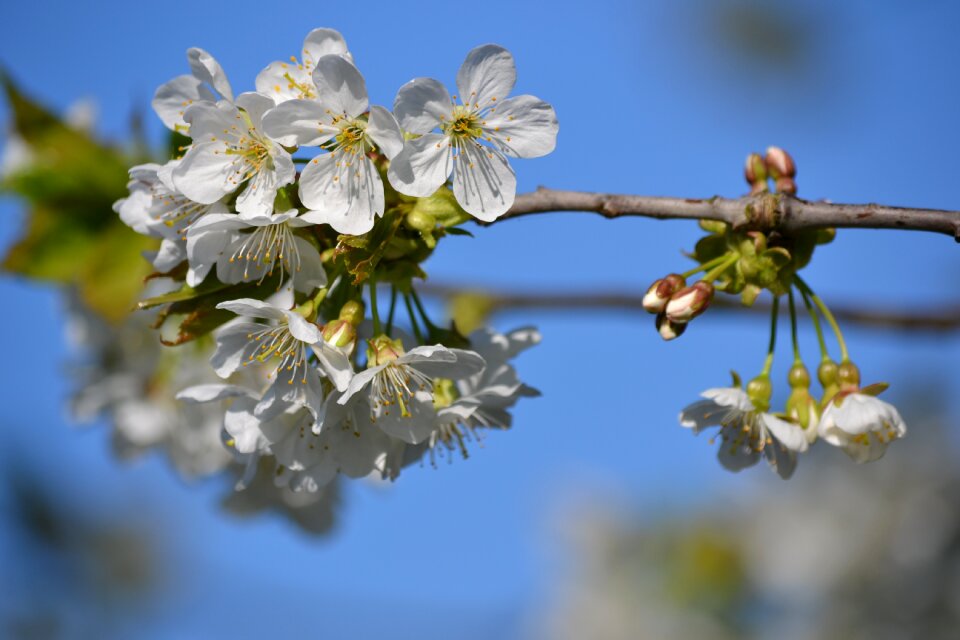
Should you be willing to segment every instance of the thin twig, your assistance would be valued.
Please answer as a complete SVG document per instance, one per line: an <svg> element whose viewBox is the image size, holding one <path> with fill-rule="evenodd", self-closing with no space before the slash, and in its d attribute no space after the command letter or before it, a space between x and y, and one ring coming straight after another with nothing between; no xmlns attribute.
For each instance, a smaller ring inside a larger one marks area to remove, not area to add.
<svg viewBox="0 0 960 640"><path fill-rule="evenodd" d="M449 298L461 294L472 294L481 297L491 313L517 309L574 310L582 309L593 309L638 312L646 313L642 305L642 294L616 292L583 294L579 293L542 293L494 290L430 283L422 283L417 288L422 294L442 298ZM943 332L960 330L960 303L948 306L928 309L901 310L830 305L835 315L841 321L867 327L895 330L913 330ZM711 304L711 309L766 314L771 310L769 302L759 301L749 308L743 306L734 299L717 295Z"/></svg>
<svg viewBox="0 0 960 640"><path fill-rule="evenodd" d="M894 207L875 204L840 204L808 201L785 194L766 193L734 199L715 197L707 199L693 199L551 190L541 187L534 192L518 195L512 208L495 222L540 213L564 211L593 212L608 218L639 216L661 219L707 219L724 221L737 228L747 228L788 233L804 229L834 227L917 230L948 234L960 243L960 211Z"/></svg>

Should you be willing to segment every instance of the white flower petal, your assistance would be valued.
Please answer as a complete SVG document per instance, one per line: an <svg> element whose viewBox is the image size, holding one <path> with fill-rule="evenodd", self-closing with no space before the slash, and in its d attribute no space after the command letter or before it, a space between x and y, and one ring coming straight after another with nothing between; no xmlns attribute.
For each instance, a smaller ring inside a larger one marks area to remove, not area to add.
<svg viewBox="0 0 960 640"><path fill-rule="evenodd" d="M183 401L197 403L203 403L241 396L251 398L255 397L249 389L236 385L211 383L192 386L182 390L176 394L176 398Z"/></svg>
<svg viewBox="0 0 960 640"><path fill-rule="evenodd" d="M766 428L783 446L792 451L799 452L805 452L809 446L803 428L796 424L788 422L770 414L764 413L759 417Z"/></svg>
<svg viewBox="0 0 960 640"><path fill-rule="evenodd" d="M294 288L298 291L310 294L316 289L327 285L327 276L322 264L320 255L315 247L304 238L295 235L294 240L299 257L299 262L292 265L292 277Z"/></svg>
<svg viewBox="0 0 960 640"><path fill-rule="evenodd" d="M388 159L391 159L402 151L404 144L404 137L397 121L389 111L382 106L372 105L370 109L366 133Z"/></svg>
<svg viewBox="0 0 960 640"><path fill-rule="evenodd" d="M303 66L286 62L277 61L270 64L257 75L255 82L256 91L261 94L269 96L278 104L295 99L310 99L316 97L316 89L313 83L311 70Z"/></svg>
<svg viewBox="0 0 960 640"><path fill-rule="evenodd" d="M339 233L351 235L360 235L372 229L375 217L383 214L385 202L382 180L374 164L369 158L362 156L354 159L352 167L340 167L337 173L339 180L333 181L329 175L323 176L318 173L316 183L312 182L315 176L310 174L311 188L317 188L326 178L328 193L339 192L332 197L328 197L329 202L320 202L311 194L309 202L302 200L308 207L312 202L328 205L339 205L346 195L346 207L338 211L326 212L318 210L309 211L300 218L316 224L328 223ZM301 189L304 189L304 177L307 173L306 168L301 176ZM343 156L338 154L339 162L344 163ZM315 166L312 161L307 167Z"/></svg>
<svg viewBox="0 0 960 640"><path fill-rule="evenodd" d="M204 204L212 204L234 190L237 186L231 181L233 171L230 159L223 154L223 142L210 142L194 143L187 152L178 166L173 172L173 180L178 190L191 200Z"/></svg>
<svg viewBox="0 0 960 640"><path fill-rule="evenodd" d="M354 374L353 368L349 358L343 352L321 340L311 345L323 370L334 384L338 391L346 391Z"/></svg>
<svg viewBox="0 0 960 640"><path fill-rule="evenodd" d="M426 134L419 138L407 141L402 151L392 159L388 171L389 182L398 192L415 197L426 197L431 195L445 183L453 167L452 157L448 139L441 134Z"/></svg>
<svg viewBox="0 0 960 640"><path fill-rule="evenodd" d="M263 118L263 130L266 135L284 146L318 146L328 141L339 132L338 128L324 123L330 120L326 106L318 101L293 99L285 102L270 110Z"/></svg>
<svg viewBox="0 0 960 640"><path fill-rule="evenodd" d="M151 261L155 269L162 273L167 273L186 259L186 253L185 242L179 239L175 240L168 238L164 238L161 242L160 247Z"/></svg>
<svg viewBox="0 0 960 640"><path fill-rule="evenodd" d="M304 66L314 67L320 58L327 55L343 55L348 61L353 59L348 51L347 45L342 35L337 30L326 28L318 28L311 31L306 37L303 43L302 56Z"/></svg>
<svg viewBox="0 0 960 640"><path fill-rule="evenodd" d="M397 404L382 408L378 413L376 423L384 433L410 444L417 444L426 440L433 433L436 415L434 407L432 394L422 391L417 391L413 396L406 400L405 406L409 415L403 415Z"/></svg>
<svg viewBox="0 0 960 640"><path fill-rule="evenodd" d="M469 52L457 75L457 86L463 103L475 109L481 109L507 97L515 84L516 72L513 56L505 49L493 43L477 47Z"/></svg>
<svg viewBox="0 0 960 640"><path fill-rule="evenodd" d="M286 311L278 308L267 302L251 298L242 298L229 301L225 301L218 304L216 308L230 311L240 316L256 318L261 318L277 320L286 320Z"/></svg>
<svg viewBox="0 0 960 640"><path fill-rule="evenodd" d="M187 50L188 62L195 77L211 86L224 98L232 102L234 98L231 87L221 66L213 56L204 50L194 47Z"/></svg>
<svg viewBox="0 0 960 640"><path fill-rule="evenodd" d="M202 83L201 81L192 75L181 75L158 87L151 104L165 126L171 130L185 132L188 126L182 117L188 107L197 102L214 102L216 98Z"/></svg>
<svg viewBox="0 0 960 640"><path fill-rule="evenodd" d="M284 310L283 313L286 318L291 335L298 340L311 345L319 341L321 338L320 332L316 325L310 323L298 313Z"/></svg>
<svg viewBox="0 0 960 640"><path fill-rule="evenodd" d="M342 215L346 213L350 205L350 200L348 186L342 176L346 167L340 166L342 154L330 153L323 153L312 159L302 170L299 181L299 196L301 201L310 211L300 216L300 219L316 224L326 222L325 216ZM317 212L322 215L317 217L313 212Z"/></svg>
<svg viewBox="0 0 960 640"><path fill-rule="evenodd" d="M700 396L713 400L723 406L732 407L744 411L751 411L755 408L744 390L733 387L729 388L712 388L703 392Z"/></svg>
<svg viewBox="0 0 960 640"><path fill-rule="evenodd" d="M247 351L250 347L250 342L249 334L262 328L262 325L246 322L226 326L216 336L217 347L213 355L210 359L210 363L219 377L227 378L241 367L245 361Z"/></svg>
<svg viewBox="0 0 960 640"><path fill-rule="evenodd" d="M253 126L257 129L261 129L262 120L265 113L276 106L275 101L267 95L256 92L245 92L238 96L236 101L236 105L242 108L248 115Z"/></svg>
<svg viewBox="0 0 960 640"><path fill-rule="evenodd" d="M514 202L516 191L516 177L506 158L498 150L473 144L462 146L461 151L454 159L454 170L453 189L455 197L464 210L482 221L493 221L508 211Z"/></svg>
<svg viewBox="0 0 960 640"><path fill-rule="evenodd" d="M394 104L394 113L401 127L408 132L414 134L426 134L440 126L442 119L450 119L453 111L451 98L447 90L442 83L431 78L416 78L403 85L398 91Z"/></svg>
<svg viewBox="0 0 960 640"><path fill-rule="evenodd" d="M494 110L487 115L482 128L494 141L505 154L516 157L531 158L543 156L553 151L556 145L559 124L553 107L534 96L522 95L499 102Z"/></svg>
<svg viewBox="0 0 960 640"><path fill-rule="evenodd" d="M345 114L350 117L355 117L367 111L369 104L366 86L363 77L354 65L339 55L327 55L318 59L312 76L322 101L338 114Z"/></svg>

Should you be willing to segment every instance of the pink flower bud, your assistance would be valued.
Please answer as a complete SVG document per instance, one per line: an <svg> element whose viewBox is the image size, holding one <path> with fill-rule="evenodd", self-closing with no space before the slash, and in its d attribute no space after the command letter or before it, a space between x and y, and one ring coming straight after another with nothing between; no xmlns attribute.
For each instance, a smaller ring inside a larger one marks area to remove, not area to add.
<svg viewBox="0 0 960 640"><path fill-rule="evenodd" d="M685 286L685 281L683 277L678 274L669 274L669 275L654 282L649 288L643 299L642 303L645 310L651 313L658 313L662 312L671 296Z"/></svg>
<svg viewBox="0 0 960 640"><path fill-rule="evenodd" d="M656 327L660 335L666 342L677 338L686 330L686 323L674 323L667 317L665 313L659 313L656 318Z"/></svg>
<svg viewBox="0 0 960 640"><path fill-rule="evenodd" d="M700 281L675 293L668 302L665 309L666 316L674 323L684 323L688 322L705 311L714 297L714 288L712 284Z"/></svg>
<svg viewBox="0 0 960 640"><path fill-rule="evenodd" d="M795 177L796 173L796 168L792 157L784 150L778 147L771 146L767 149L765 161L774 178L786 177L791 178Z"/></svg>

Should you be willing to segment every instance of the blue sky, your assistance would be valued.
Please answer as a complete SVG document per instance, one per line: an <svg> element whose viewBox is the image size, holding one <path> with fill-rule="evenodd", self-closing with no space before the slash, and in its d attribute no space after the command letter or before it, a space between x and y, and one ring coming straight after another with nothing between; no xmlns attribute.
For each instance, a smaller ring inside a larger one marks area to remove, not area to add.
<svg viewBox="0 0 960 640"><path fill-rule="evenodd" d="M11 4L0 27L0 61L32 95L59 109L85 97L97 101L103 134L122 139L132 109L146 106L156 86L186 71L185 48L200 45L220 59L236 90L252 89L255 74L271 61L298 54L303 35L319 25L343 32L369 87L372 102L390 106L397 87L415 76L434 76L450 84L467 50L486 41L505 45L518 59L517 93L532 93L554 104L561 124L558 148L550 157L516 163L521 192L543 185L559 188L692 197L741 194L744 155L775 143L794 154L802 197L958 209L956 148L960 147L957 6L949 2L662 2L539 3L489 2L472 8L440 2L290 5L266 11L264 3L130 5L122 2ZM312 540L276 520L236 521L215 510L218 482L187 486L157 457L122 465L111 457L106 429L77 430L66 419L65 345L58 292L6 277L0 280L0 335L5 336L0 434L66 502L110 505L143 504L172 558L179 593L158 604L149 624L154 637L208 637L212 634L315 631L403 637L517 637L532 611L548 597L565 566L559 513L573 500L624 499L649 517L778 479L763 468L731 476L716 465L713 448L676 426L676 412L704 388L726 384L731 367L749 376L763 363L766 319L708 314L675 343L661 343L648 317L613 313L510 312L495 319L500 329L537 323L545 341L519 361L520 373L545 396L520 404L512 433L493 434L469 461L410 471L388 490L356 485L332 540ZM691 248L699 234L695 224L635 219L608 221L582 214L557 214L513 221L445 241L426 268L435 280L542 290L642 290L656 277L686 265L679 251ZM957 246L944 235L842 230L834 244L820 248L805 277L827 300L897 307L958 301ZM866 381L885 380L900 388L937 380L957 390L960 338L848 329L848 341ZM0 202L0 246L15 238L19 224L17 203ZM768 47L766 61L752 57L743 39ZM815 355L812 335L803 327L805 353ZM151 116L149 132L158 140L162 125ZM0 591L15 588L0 575Z"/></svg>

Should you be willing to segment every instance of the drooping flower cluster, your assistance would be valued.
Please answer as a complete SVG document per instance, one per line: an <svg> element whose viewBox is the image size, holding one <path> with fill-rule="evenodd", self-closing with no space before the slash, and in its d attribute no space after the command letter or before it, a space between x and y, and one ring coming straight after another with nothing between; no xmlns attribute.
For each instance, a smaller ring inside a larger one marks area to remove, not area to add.
<svg viewBox="0 0 960 640"><path fill-rule="evenodd" d="M208 359L218 382L201 378L176 396L189 411L218 412L227 453L245 468L237 487L264 487L263 478L284 492L334 495L338 476L395 478L403 467L426 457L431 461L455 451L466 457L468 444L490 429L508 429L515 401L537 392L519 381L510 360L540 339L534 328L503 335L486 328L465 336L434 323L416 292L415 279L425 277L421 265L442 238L473 217L487 222L507 213L514 200L517 179L506 157L531 158L548 154L556 144L558 125L552 106L529 95L509 97L517 78L511 54L501 47L487 44L470 51L457 76L458 96L451 96L437 80L418 78L401 87L392 110L369 103L366 83L340 33L318 28L306 35L300 60L270 63L256 78L255 91L235 94L220 64L208 52L194 48L187 53L191 72L159 87L152 104L165 125L187 141L180 155L163 164L143 164L130 169L129 195L114 205L122 220L135 231L161 239L159 250L150 257L157 281L171 282L168 291L142 302L142 307L162 307L158 323L167 343L184 344L211 333L217 346ZM390 292L389 314L383 317L377 301L379 291ZM402 303L411 336L394 322Z"/></svg>

